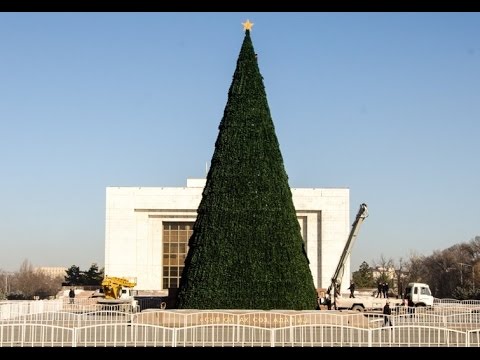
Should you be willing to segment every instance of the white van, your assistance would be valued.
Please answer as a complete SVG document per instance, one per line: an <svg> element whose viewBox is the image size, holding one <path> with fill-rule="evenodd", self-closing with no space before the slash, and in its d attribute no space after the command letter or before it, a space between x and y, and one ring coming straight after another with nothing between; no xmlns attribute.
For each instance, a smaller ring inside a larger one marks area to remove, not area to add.
<svg viewBox="0 0 480 360"><path fill-rule="evenodd" d="M424 306L433 306L433 297L430 290L429 285L424 283L409 283L405 290L404 298L408 300L411 307L413 305L417 307Z"/></svg>

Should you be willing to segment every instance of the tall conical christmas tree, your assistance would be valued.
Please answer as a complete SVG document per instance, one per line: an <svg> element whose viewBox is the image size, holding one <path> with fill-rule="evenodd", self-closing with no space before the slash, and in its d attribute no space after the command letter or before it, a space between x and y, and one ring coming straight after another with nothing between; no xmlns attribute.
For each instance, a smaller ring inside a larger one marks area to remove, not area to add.
<svg viewBox="0 0 480 360"><path fill-rule="evenodd" d="M288 180L270 112L264 87L250 35L251 22L244 23L245 35L230 89L211 163L189 246L177 299L177 308L214 309L316 309L316 293L293 202Z"/></svg>

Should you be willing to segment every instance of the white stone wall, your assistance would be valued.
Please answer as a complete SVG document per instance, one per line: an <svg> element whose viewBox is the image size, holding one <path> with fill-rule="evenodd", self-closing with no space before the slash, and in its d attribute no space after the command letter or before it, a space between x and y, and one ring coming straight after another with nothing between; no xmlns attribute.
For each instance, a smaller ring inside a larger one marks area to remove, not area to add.
<svg viewBox="0 0 480 360"><path fill-rule="evenodd" d="M201 200L205 179L187 179L187 187L107 187L106 194L105 274L110 276L133 277L137 279L137 290L162 290L162 221L195 221L197 208ZM292 189L293 199L310 262L310 266L316 287L328 287L351 228L349 217L349 189L334 188L330 189ZM350 274L350 259L348 259L342 283L342 290L349 286Z"/></svg>

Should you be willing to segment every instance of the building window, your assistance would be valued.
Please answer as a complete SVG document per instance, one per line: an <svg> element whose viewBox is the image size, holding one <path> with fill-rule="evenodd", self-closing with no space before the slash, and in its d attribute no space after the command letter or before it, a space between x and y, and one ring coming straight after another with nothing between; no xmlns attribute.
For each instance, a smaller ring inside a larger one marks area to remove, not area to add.
<svg viewBox="0 0 480 360"><path fill-rule="evenodd" d="M193 222L163 222L163 288L178 288L182 272L184 267L184 263L188 249L188 241L193 231Z"/></svg>

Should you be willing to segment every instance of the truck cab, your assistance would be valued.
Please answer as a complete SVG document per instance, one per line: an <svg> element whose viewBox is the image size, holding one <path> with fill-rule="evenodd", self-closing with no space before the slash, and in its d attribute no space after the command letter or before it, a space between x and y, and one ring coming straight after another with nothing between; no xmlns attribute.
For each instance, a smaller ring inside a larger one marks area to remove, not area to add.
<svg viewBox="0 0 480 360"><path fill-rule="evenodd" d="M418 307L423 306L433 306L433 297L430 290L429 285L424 283L409 283L406 288L404 298L411 302L414 306Z"/></svg>

